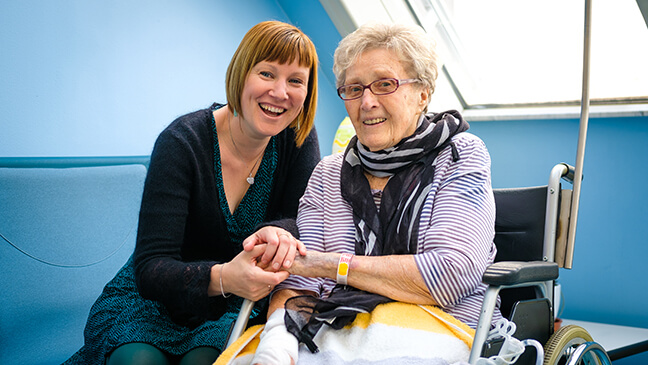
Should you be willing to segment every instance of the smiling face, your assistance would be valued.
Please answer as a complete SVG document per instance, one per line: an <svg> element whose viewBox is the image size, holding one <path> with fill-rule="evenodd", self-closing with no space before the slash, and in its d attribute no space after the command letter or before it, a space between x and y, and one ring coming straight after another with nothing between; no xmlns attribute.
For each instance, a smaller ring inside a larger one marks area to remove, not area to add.
<svg viewBox="0 0 648 365"><path fill-rule="evenodd" d="M241 125L249 128L248 132L257 138L263 138L276 135L288 126L298 116L302 109L308 92L309 68L304 66L300 66L297 59L289 64L281 64L275 61L261 61L250 70L244 85L241 96L241 116L248 122Z"/></svg>
<svg viewBox="0 0 648 365"><path fill-rule="evenodd" d="M372 151L382 150L395 145L402 139L413 134L422 111L429 102L429 95L427 90L418 83L410 83L401 85L394 93L386 95L375 95L367 88L361 98L344 102L346 108L360 142ZM346 71L345 84L357 83L367 85L376 80L387 78L406 79L416 77L408 74L398 56L390 50L384 49L372 49L362 53Z"/></svg>

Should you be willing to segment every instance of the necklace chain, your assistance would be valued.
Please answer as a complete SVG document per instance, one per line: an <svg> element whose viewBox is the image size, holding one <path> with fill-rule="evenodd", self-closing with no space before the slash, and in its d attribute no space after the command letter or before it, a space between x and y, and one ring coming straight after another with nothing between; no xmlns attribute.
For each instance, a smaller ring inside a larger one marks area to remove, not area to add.
<svg viewBox="0 0 648 365"><path fill-rule="evenodd" d="M256 159L256 160L249 173L249 175L246 179L247 183L251 185L254 184L255 180L253 174L253 172L256 167L259 163L264 153L265 149L259 154L259 155ZM244 159L234 140L231 125L231 119L228 112L228 122L230 139L236 151L240 158L244 161Z"/></svg>

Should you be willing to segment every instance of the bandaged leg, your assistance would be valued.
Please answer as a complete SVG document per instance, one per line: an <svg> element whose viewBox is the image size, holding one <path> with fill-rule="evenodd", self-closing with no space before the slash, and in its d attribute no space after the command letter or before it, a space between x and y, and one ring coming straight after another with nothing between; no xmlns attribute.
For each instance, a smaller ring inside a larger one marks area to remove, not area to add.
<svg viewBox="0 0 648 365"><path fill-rule="evenodd" d="M298 356L298 342L296 338L286 330L284 319L285 309L278 309L270 316L260 337L260 342L254 357L251 363L268 365L273 364L291 364L291 359L297 364Z"/></svg>

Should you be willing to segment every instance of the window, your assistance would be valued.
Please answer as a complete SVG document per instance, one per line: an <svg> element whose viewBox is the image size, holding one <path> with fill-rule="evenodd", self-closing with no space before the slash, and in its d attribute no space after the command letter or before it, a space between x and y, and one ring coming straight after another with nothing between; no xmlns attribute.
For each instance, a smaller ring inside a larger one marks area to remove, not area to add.
<svg viewBox="0 0 648 365"><path fill-rule="evenodd" d="M464 110L494 109L508 107L542 107L578 106L581 101L585 2L575 0L546 0L541 2L520 0L379 0L338 0L347 15L347 29L338 29L347 34L352 28L367 21L379 19L420 24L437 39L444 70L439 89L453 90L454 97ZM591 104L618 107L633 105L644 111L648 109L648 60L648 26L636 0L594 0L592 6L591 33L590 90ZM339 11L336 17L345 17Z"/></svg>

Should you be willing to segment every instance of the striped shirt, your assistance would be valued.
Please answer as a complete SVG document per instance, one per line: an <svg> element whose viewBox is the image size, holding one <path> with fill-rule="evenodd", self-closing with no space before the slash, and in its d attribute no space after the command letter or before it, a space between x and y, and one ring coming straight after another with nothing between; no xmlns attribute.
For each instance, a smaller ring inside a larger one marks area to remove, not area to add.
<svg viewBox="0 0 648 365"><path fill-rule="evenodd" d="M490 157L484 143L476 136L463 132L452 138L461 159L453 163L450 146L440 152L434 163L436 167L432 188L427 197L421 212L418 249L414 257L419 271L427 286L431 297L445 311L474 328L477 324L486 287L480 280L487 266L493 262L496 252L493 241L494 233L495 207L490 178ZM343 155L337 154L324 158L314 170L300 203L297 221L301 239L310 251L355 253L355 229L350 205L341 197L340 178ZM278 287L317 292L323 297L327 297L335 284L334 280L319 278L308 278L292 275ZM499 310L494 314L493 323L501 317Z"/></svg>

